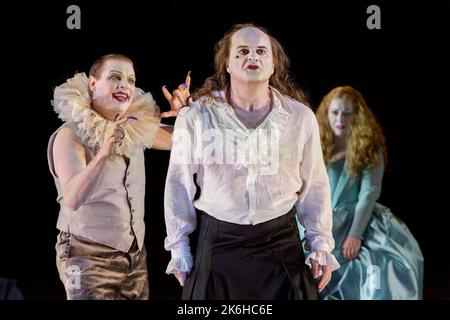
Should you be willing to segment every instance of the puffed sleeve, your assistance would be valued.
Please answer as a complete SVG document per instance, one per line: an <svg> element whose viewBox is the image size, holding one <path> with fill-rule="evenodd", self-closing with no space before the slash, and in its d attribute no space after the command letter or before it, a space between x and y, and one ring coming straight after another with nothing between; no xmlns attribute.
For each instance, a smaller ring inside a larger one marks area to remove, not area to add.
<svg viewBox="0 0 450 320"><path fill-rule="evenodd" d="M306 138L300 168L300 173L302 181L302 186L297 204L298 219L305 229L305 234L310 251L305 263L311 267L310 259L315 259L321 265L331 265L333 270L341 267L331 252L334 247L334 240L332 234L332 222L331 195L329 181L323 159L320 140L318 124L316 119L313 114L310 118L309 132Z"/></svg>
<svg viewBox="0 0 450 320"><path fill-rule="evenodd" d="M198 171L199 165L195 160L194 155L194 124L195 112L190 108L184 108L180 112L175 123L173 135L173 143L167 175L166 179L164 203L165 211L165 219L167 236L165 240L165 249L171 252L171 260L165 272L169 274L177 270L188 272L192 270L193 262L190 248L188 235L194 231L196 227L196 213L193 202L196 191L196 186L194 182L194 174Z"/></svg>

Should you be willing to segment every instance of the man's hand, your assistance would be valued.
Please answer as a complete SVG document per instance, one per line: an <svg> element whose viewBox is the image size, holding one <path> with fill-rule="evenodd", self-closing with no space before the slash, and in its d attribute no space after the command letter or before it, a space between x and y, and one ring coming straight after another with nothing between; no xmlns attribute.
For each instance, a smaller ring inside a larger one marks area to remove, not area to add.
<svg viewBox="0 0 450 320"><path fill-rule="evenodd" d="M190 91L189 91L191 79L190 74L190 70L187 75L186 79L184 83L178 86L178 89L174 90L172 94L171 94L164 85L162 88L162 90L165 97L169 102L171 106L171 111L161 113L161 118L173 117L177 116L180 109L188 103L192 102L192 98L190 96Z"/></svg>
<svg viewBox="0 0 450 320"><path fill-rule="evenodd" d="M177 279L182 287L184 287L184 284L187 276L187 272L178 271L174 271L174 275Z"/></svg>
<svg viewBox="0 0 450 320"><path fill-rule="evenodd" d="M316 279L322 276L320 281L317 286L317 289L319 293L323 290L330 281L331 279L332 267L328 265L321 266L317 260L311 259L312 269L312 274L314 279Z"/></svg>

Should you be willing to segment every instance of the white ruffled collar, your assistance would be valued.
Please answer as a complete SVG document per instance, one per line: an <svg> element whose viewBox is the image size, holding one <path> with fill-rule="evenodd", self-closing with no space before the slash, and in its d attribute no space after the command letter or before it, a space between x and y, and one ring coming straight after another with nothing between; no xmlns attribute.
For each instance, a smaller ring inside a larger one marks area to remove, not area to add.
<svg viewBox="0 0 450 320"><path fill-rule="evenodd" d="M73 127L83 143L94 150L102 145L107 129L115 123L107 119L91 108L91 99L89 93L88 78L85 73L77 73L74 77L69 79L63 84L55 88L54 93L53 107L59 118ZM121 145L116 147L116 154L129 156L139 149L150 148L152 144L160 123L159 108L150 93L146 93L137 87L133 101L127 111L127 115L137 118L138 120L128 121L121 126L126 133Z"/></svg>

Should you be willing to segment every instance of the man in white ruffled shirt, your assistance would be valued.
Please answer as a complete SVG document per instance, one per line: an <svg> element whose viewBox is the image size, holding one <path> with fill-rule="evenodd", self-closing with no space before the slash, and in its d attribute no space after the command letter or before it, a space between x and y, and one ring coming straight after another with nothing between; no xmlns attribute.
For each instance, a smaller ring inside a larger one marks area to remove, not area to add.
<svg viewBox="0 0 450 320"><path fill-rule="evenodd" d="M217 45L215 60L215 74L206 80L204 85L195 96L195 102L181 110L176 121L170 163L166 180L165 201L165 214L167 233L165 248L171 251L172 257L166 272L175 275L183 287L183 299L317 299L317 292L321 292L330 280L332 271L338 268L339 264L331 253L334 247L332 235L332 216L329 183L322 156L317 122L313 112L302 103L302 94L288 78L288 59L280 44L262 28L247 24L235 26ZM307 244L311 250L306 259L301 246L295 216L306 229ZM200 217L197 251L193 260L188 237L197 227L197 217ZM200 190L196 199L197 185Z"/></svg>

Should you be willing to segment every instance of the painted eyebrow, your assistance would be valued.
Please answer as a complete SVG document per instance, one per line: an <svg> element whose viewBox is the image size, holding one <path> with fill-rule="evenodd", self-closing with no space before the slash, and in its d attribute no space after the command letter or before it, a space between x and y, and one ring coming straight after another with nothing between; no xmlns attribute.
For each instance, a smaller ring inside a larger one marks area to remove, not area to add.
<svg viewBox="0 0 450 320"><path fill-rule="evenodd" d="M122 72L117 70L111 70L110 73L117 73L121 75L122 75ZM130 77L135 78L135 77L134 73L133 75L130 75Z"/></svg>
<svg viewBox="0 0 450 320"><path fill-rule="evenodd" d="M238 49L241 48L247 48L250 46L247 46L241 45L237 47ZM258 49L267 49L267 47L263 46L257 46Z"/></svg>
<svg viewBox="0 0 450 320"><path fill-rule="evenodd" d="M339 108L331 108L329 109L333 112L341 111ZM351 110L342 110L343 113L353 113L353 111Z"/></svg>

